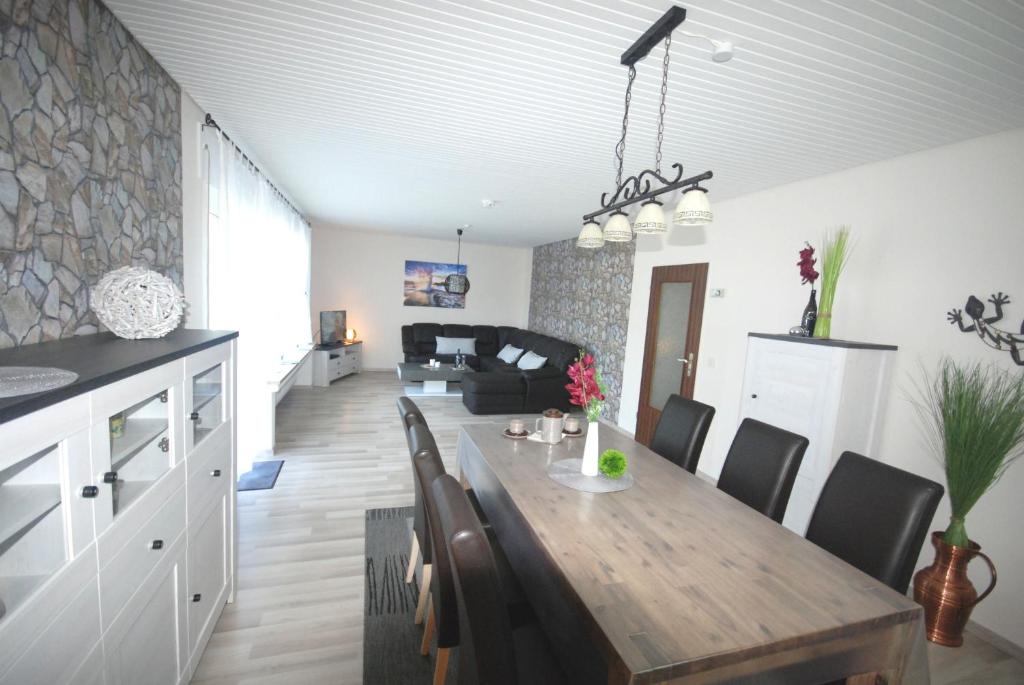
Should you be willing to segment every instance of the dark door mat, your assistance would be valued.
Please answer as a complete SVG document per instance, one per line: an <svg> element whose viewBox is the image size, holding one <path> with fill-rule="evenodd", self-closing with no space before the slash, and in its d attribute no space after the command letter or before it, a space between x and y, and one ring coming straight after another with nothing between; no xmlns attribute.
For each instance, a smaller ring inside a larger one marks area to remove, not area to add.
<svg viewBox="0 0 1024 685"><path fill-rule="evenodd" d="M252 470L239 476L238 483L238 491L248 491L272 489L275 485L284 461L279 460L253 462Z"/></svg>
<svg viewBox="0 0 1024 685"><path fill-rule="evenodd" d="M421 656L419 651L424 626L414 623L420 576L419 569L413 583L405 584L405 577L411 540L413 507L366 510L365 519L365 565L363 675L363 685L429 685L432 681L435 648L432 644L430 656ZM449 662L448 683L457 682L457 653L454 649Z"/></svg>

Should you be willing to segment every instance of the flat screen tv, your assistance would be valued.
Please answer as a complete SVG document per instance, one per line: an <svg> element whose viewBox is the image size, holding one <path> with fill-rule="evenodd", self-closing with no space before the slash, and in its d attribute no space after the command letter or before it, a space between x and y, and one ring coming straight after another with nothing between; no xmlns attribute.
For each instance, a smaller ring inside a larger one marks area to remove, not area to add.
<svg viewBox="0 0 1024 685"><path fill-rule="evenodd" d="M321 311L320 316L320 332L321 344L325 346L331 345L335 345L344 341L346 333L346 311L340 310L338 311Z"/></svg>

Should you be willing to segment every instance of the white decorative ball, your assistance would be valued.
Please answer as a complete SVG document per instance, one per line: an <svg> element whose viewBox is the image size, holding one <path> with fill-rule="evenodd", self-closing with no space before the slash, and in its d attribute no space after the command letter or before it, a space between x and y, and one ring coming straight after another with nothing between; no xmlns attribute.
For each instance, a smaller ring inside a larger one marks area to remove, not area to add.
<svg viewBox="0 0 1024 685"><path fill-rule="evenodd" d="M184 310L184 296L172 280L154 271L141 267L126 266L105 274L91 293L91 306L104 326L120 337L129 339L152 338L162 337L178 327Z"/></svg>

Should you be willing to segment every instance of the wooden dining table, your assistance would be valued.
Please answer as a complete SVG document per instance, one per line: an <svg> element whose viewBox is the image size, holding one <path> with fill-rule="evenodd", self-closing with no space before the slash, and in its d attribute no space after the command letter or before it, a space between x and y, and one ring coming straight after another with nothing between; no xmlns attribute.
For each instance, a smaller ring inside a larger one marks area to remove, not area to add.
<svg viewBox="0 0 1024 685"><path fill-rule="evenodd" d="M504 438L500 423L464 425L458 440L458 464L464 485L473 489L569 680L580 683L823 683L846 680L850 683L929 683L922 608L907 598L653 452L616 427L602 423L599 429L599 450L615 448L626 454L635 485L621 492L593 493L570 489L548 478L547 469L555 461L582 457L584 438L565 438L556 445Z"/></svg>

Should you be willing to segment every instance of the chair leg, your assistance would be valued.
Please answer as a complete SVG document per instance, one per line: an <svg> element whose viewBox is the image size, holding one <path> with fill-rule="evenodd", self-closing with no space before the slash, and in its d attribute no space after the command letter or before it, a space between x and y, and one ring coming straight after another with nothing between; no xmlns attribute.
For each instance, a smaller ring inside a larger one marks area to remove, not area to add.
<svg viewBox="0 0 1024 685"><path fill-rule="evenodd" d="M444 685L446 677L450 648L443 648L439 647L437 651L434 674L433 685Z"/></svg>
<svg viewBox="0 0 1024 685"><path fill-rule="evenodd" d="M432 601L428 603L427 616L427 620L421 644L420 653L425 656L429 655L430 647L435 624L435 616L432 607Z"/></svg>
<svg viewBox="0 0 1024 685"><path fill-rule="evenodd" d="M423 567L422 579L415 617L415 623L418 624L422 623L430 590L432 566L429 564L424 564Z"/></svg>
<svg viewBox="0 0 1024 685"><path fill-rule="evenodd" d="M413 533L411 546L409 554L409 560L405 582L408 584L413 580L420 550L418 539L415 533Z"/></svg>

